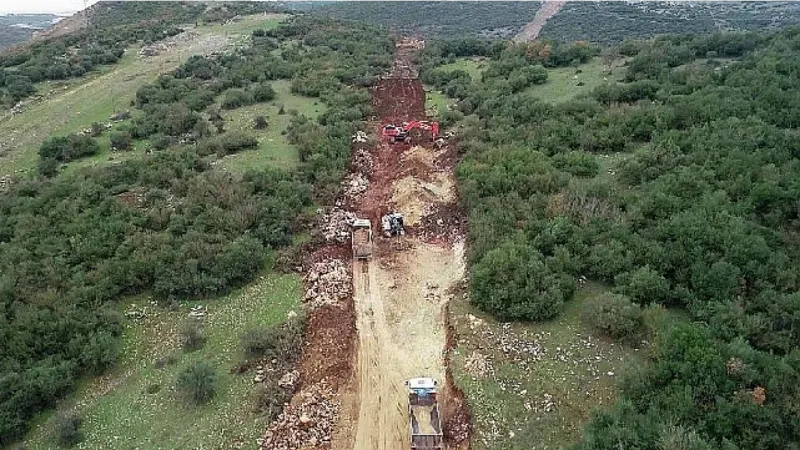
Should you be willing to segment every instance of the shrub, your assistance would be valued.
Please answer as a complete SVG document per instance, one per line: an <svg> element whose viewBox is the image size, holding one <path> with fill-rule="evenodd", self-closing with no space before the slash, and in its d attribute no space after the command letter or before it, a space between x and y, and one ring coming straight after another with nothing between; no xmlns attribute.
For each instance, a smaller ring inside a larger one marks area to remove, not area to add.
<svg viewBox="0 0 800 450"><path fill-rule="evenodd" d="M64 447L71 447L80 442L83 438L80 428L82 420L76 413L65 413L56 417L54 424L54 436L58 445Z"/></svg>
<svg viewBox="0 0 800 450"><path fill-rule="evenodd" d="M179 374L177 382L177 390L189 399L193 403L197 405L205 404L215 396L217 380L216 374L212 367L206 362L200 361L192 364L185 369Z"/></svg>
<svg viewBox="0 0 800 450"><path fill-rule="evenodd" d="M181 344L182 348L186 351L190 352L198 350L203 347L206 341L206 336L202 327L202 323L198 320L193 318L189 318L181 324L180 331L179 330Z"/></svg>
<svg viewBox="0 0 800 450"><path fill-rule="evenodd" d="M84 366L91 372L98 375L108 369L116 362L121 350L118 339L109 333L101 332L97 332L91 336L82 351L81 360Z"/></svg>
<svg viewBox="0 0 800 450"><path fill-rule="evenodd" d="M252 95L255 102L266 102L272 100L276 97L276 93L270 84L266 83L260 83L255 86L252 90Z"/></svg>
<svg viewBox="0 0 800 450"><path fill-rule="evenodd" d="M94 137L98 137L102 135L105 130L105 126L102 124L98 122L93 122L91 125L91 136Z"/></svg>
<svg viewBox="0 0 800 450"><path fill-rule="evenodd" d="M640 306L631 302L629 298L620 294L607 293L599 296L583 311L584 320L599 331L613 338L632 341L641 336L643 328L643 313Z"/></svg>
<svg viewBox="0 0 800 450"><path fill-rule="evenodd" d="M41 158L38 163L38 172L42 175L46 177L51 177L55 176L58 170L58 161L54 158Z"/></svg>
<svg viewBox="0 0 800 450"><path fill-rule="evenodd" d="M53 137L46 140L40 147L39 154L41 159L46 159L51 158L60 161L68 161L85 156L96 154L99 150L99 146L96 140L88 136L74 134L63 137Z"/></svg>
<svg viewBox="0 0 800 450"><path fill-rule="evenodd" d="M661 303L668 299L670 291L670 286L666 279L659 273L647 266L643 266L629 272L621 274L615 278L616 286L615 291L625 295L635 302L641 304L645 304L654 302Z"/></svg>
<svg viewBox="0 0 800 450"><path fill-rule="evenodd" d="M233 109L252 104L255 100L253 94L240 89L232 89L227 91L223 100L222 105L223 109Z"/></svg>
<svg viewBox="0 0 800 450"><path fill-rule="evenodd" d="M170 353L169 355L163 356L156 359L153 366L157 369L161 369L169 365L172 365L176 363L178 359L176 355Z"/></svg>
<svg viewBox="0 0 800 450"><path fill-rule="evenodd" d="M132 137L129 131L122 131L120 132L113 132L110 136L110 140L111 146L113 150L130 150L132 146Z"/></svg>
<svg viewBox="0 0 800 450"><path fill-rule="evenodd" d="M303 319L295 318L288 321L280 326L268 328L262 327L249 330L241 337L241 344L246 357L252 359L262 358L267 359L277 359L281 365L292 363L299 351L302 341Z"/></svg>
<svg viewBox="0 0 800 450"><path fill-rule="evenodd" d="M265 129L268 127L268 123L266 118L262 115L258 115L254 120L254 129L261 130Z"/></svg>
<svg viewBox="0 0 800 450"><path fill-rule="evenodd" d="M155 134L150 137L150 142L153 148L157 150L163 150L169 147L173 142L172 138L163 134Z"/></svg>
<svg viewBox="0 0 800 450"><path fill-rule="evenodd" d="M232 154L244 149L257 147L259 143L255 137L247 134L236 132L231 132L223 135L220 139L221 145L226 154Z"/></svg>
<svg viewBox="0 0 800 450"><path fill-rule="evenodd" d="M542 255L529 245L509 242L487 252L473 267L470 283L472 302L482 309L504 320L541 320L554 317L561 311L564 301L570 297L575 290L574 281L565 275L552 273L546 264Z"/></svg>
<svg viewBox="0 0 800 450"><path fill-rule="evenodd" d="M291 393L284 389L280 388L274 380L267 380L266 382L258 385L253 392L252 397L253 407L255 411L266 416L267 421L274 421L282 410L282 405L291 399Z"/></svg>

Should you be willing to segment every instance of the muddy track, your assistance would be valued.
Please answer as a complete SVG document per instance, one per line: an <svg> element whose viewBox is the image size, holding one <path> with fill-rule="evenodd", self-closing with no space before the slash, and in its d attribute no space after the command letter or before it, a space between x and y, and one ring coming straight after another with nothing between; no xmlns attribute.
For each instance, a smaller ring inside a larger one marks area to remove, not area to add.
<svg viewBox="0 0 800 450"><path fill-rule="evenodd" d="M514 37L514 41L530 41L536 39L543 28L549 19L556 15L567 2L565 1L545 1L535 15L533 20L524 26L520 32Z"/></svg>
<svg viewBox="0 0 800 450"><path fill-rule="evenodd" d="M464 279L464 217L457 205L453 171L458 151L449 143L439 150L428 140L410 145L381 142L370 148L366 144L354 143L352 164L347 180L367 179L366 190L349 190L349 181L343 182L344 192L337 205L321 216L322 242L304 260L304 299L308 318L305 342L298 367L300 378L299 388L276 422L271 425L260 442L261 450L331 449L336 450L410 450L409 421L405 380L416 377L431 377L439 381L445 443L448 449L463 449L469 444L470 418L462 395L453 385L448 373L446 353L449 340L446 310L454 288ZM425 119L425 93L411 60L413 49L398 47L391 74L370 88L378 121L371 123L369 133L379 142L380 130L387 123ZM350 248L348 217L369 218L376 233L373 257L367 261L353 261ZM380 237L380 217L391 210L406 213L406 236L399 240Z"/></svg>
<svg viewBox="0 0 800 450"><path fill-rule="evenodd" d="M453 148L436 150L430 142L416 142L412 145L381 142L370 151L374 163L366 192L350 204L359 216L379 224L381 215L393 209L406 214L407 235L399 240L376 237L374 256L370 261L355 261L353 268L353 291L356 319L358 360L352 384L352 402L340 425L351 428L342 438L333 442L333 449L376 450L406 450L410 448L409 424L405 379L417 377L431 377L438 380L442 387L440 398L444 408L443 423L464 429L469 416L447 407L452 403L462 405L461 398L450 388L445 356L447 341L446 309L453 287L464 279L463 221L449 218L458 215L453 174ZM407 49L400 49L396 54L392 74L372 87L373 105L380 122L375 128L376 134L385 123L425 119L425 94ZM447 442L449 448L458 448L461 442ZM445 436L453 436L445 426ZM448 415L458 418L453 422Z"/></svg>

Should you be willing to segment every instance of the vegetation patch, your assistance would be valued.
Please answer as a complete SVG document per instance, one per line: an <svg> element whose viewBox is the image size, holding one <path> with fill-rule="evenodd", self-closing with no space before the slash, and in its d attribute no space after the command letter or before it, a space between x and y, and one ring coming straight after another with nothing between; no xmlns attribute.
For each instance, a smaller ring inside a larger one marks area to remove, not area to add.
<svg viewBox="0 0 800 450"><path fill-rule="evenodd" d="M469 254L471 303L500 318L542 319L538 305L551 303L553 289L562 289L566 310L573 301L562 280L606 282L614 293L601 296L587 311L584 326L618 340L636 341L642 332L651 343L639 364L625 371L619 382L619 401L594 413L575 448L595 450L625 448L656 449L673 442L692 442L695 448L784 448L800 441L793 425L799 418L791 400L799 395L800 367L795 349L800 340L795 321L800 260L794 230L800 218L794 199L798 197L798 102L786 101L796 90L796 29L768 33L721 33L693 36L669 36L643 42L627 42L612 50L627 58L622 80L600 84L586 95L563 101L547 101L531 92L548 84L551 68L577 68L606 53L584 43L562 46L544 41L500 45L492 42L456 41L426 48L424 76L459 99L458 107L463 115L459 143L466 155L457 169L461 198L470 215ZM482 56L492 59L479 83L467 76L447 76L437 66L456 50L459 57ZM684 323L648 322L647 317L660 306L678 309L691 320ZM548 80L536 83L534 66L543 66ZM776 60L786 65L779 71L767 67ZM565 94L553 93L551 99L564 100ZM536 266L536 275L525 272Z"/></svg>
<svg viewBox="0 0 800 450"><path fill-rule="evenodd" d="M639 363L642 350L612 341L597 333L581 319L583 310L590 308L608 290L606 286L590 283L579 286L573 299L565 305L563 313L553 320L539 323L501 323L470 306L464 297L455 300L450 312L451 322L455 327L457 345L451 355L451 368L457 385L463 389L471 407L475 428L471 445L478 450L502 448L518 450L529 449L534 441L537 449L557 449L566 447L580 440L583 427L596 408L613 403L619 394L615 384L624 366Z"/></svg>
<svg viewBox="0 0 800 450"><path fill-rule="evenodd" d="M245 131L260 140L257 148L228 156L219 162L220 166L235 172L243 172L249 169L258 169L269 166L287 168L295 167L299 161L299 151L288 142L287 131L291 118L298 114L314 119L326 110L326 106L317 99L291 93L291 82L287 80L277 80L271 83L276 93L275 99L265 104L257 104L222 113L228 131ZM257 117L264 117L267 125L261 129L255 126Z"/></svg>
<svg viewBox="0 0 800 450"><path fill-rule="evenodd" d="M78 412L83 419L80 428L83 439L80 448L101 449L116 447L173 448L206 446L218 448L237 443L250 445L259 437L270 418L253 408L252 398L259 385L253 383L252 373L238 374L230 373L243 357L238 345L240 336L250 329L262 327L269 329L280 326L289 312L299 308L301 282L297 276L263 274L254 283L221 298L181 303L176 310L160 306L144 295L123 304L124 314L122 359L108 375L85 382L59 406L60 410ZM191 393L188 398L177 388L182 372L198 365L205 365L204 371L213 373L214 395L195 406ZM207 343L202 348L190 353L181 350L181 326L187 319L202 321ZM53 448L52 431L57 424L57 416L43 420L33 429L24 443L31 450ZM192 312L205 314L199 318L189 317Z"/></svg>
<svg viewBox="0 0 800 450"><path fill-rule="evenodd" d="M132 139L167 143L162 150L117 164L79 170L58 176L16 180L0 196L0 255L4 301L0 369L11 374L0 386L0 438L3 444L22 434L37 413L52 406L86 376L102 373L113 366L119 355L119 344L124 322L114 307L121 297L149 291L164 305L177 305L181 300L219 296L249 281L271 263L275 251L292 243L296 217L316 200L321 203L335 196L349 159L351 136L370 112L368 92L348 84L364 85L389 65L392 41L372 28L349 26L300 17L276 29L261 29L253 33L251 43L230 54L191 58L178 69L138 89L130 118L122 117L112 133L130 133ZM216 97L231 88L255 93L272 80L292 78L290 89L297 94L319 97L328 108L316 119L292 113L286 132L288 141L298 149L299 166L292 171L261 167L234 174L211 169L220 156L259 146L258 140L244 132L227 132L219 112L214 106ZM69 138L45 147L44 161L65 160L74 153ZM309 52L282 54L280 41L304 40ZM140 390L156 394L176 386L177 373L168 381L149 383ZM88 142L117 136L92 126L79 140ZM205 356L214 337L209 329L206 345L188 355ZM229 386L219 378L214 399ZM213 403L205 393L201 400Z"/></svg>

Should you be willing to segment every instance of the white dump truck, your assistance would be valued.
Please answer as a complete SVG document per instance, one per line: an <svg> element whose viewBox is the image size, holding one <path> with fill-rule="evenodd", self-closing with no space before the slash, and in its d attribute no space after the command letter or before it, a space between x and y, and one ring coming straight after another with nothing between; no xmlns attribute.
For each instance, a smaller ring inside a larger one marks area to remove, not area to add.
<svg viewBox="0 0 800 450"><path fill-rule="evenodd" d="M437 382L431 378L414 378L404 382L408 388L411 443L411 450L439 450L443 448L443 437L436 386Z"/></svg>
<svg viewBox="0 0 800 450"><path fill-rule="evenodd" d="M353 257L356 259L366 259L371 257L373 241L371 223L368 219L355 219L352 224L352 241Z"/></svg>

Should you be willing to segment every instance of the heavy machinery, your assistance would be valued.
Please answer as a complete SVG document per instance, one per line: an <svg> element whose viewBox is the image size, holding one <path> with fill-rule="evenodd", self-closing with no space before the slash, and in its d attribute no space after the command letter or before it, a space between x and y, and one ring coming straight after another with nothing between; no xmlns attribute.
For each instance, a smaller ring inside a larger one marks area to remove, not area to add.
<svg viewBox="0 0 800 450"><path fill-rule="evenodd" d="M409 143L412 139L412 134L418 133L420 138L429 132L431 136L431 141L435 141L438 138L439 128L438 122L422 121L412 121L408 122L404 122L399 126L392 124L387 124L382 131L382 137L387 138L394 143Z"/></svg>
<svg viewBox="0 0 800 450"><path fill-rule="evenodd" d="M370 258L372 254L373 240L371 222L367 219L355 219L352 225L351 235L352 241L353 257L356 259L366 259Z"/></svg>
<svg viewBox="0 0 800 450"><path fill-rule="evenodd" d="M390 212L382 217L381 221L383 233L385 237L400 236L405 235L403 215L397 212Z"/></svg>
<svg viewBox="0 0 800 450"><path fill-rule="evenodd" d="M436 388L437 382L431 378L414 378L404 382L408 388L411 444L411 450L438 450L442 449L443 436Z"/></svg>

